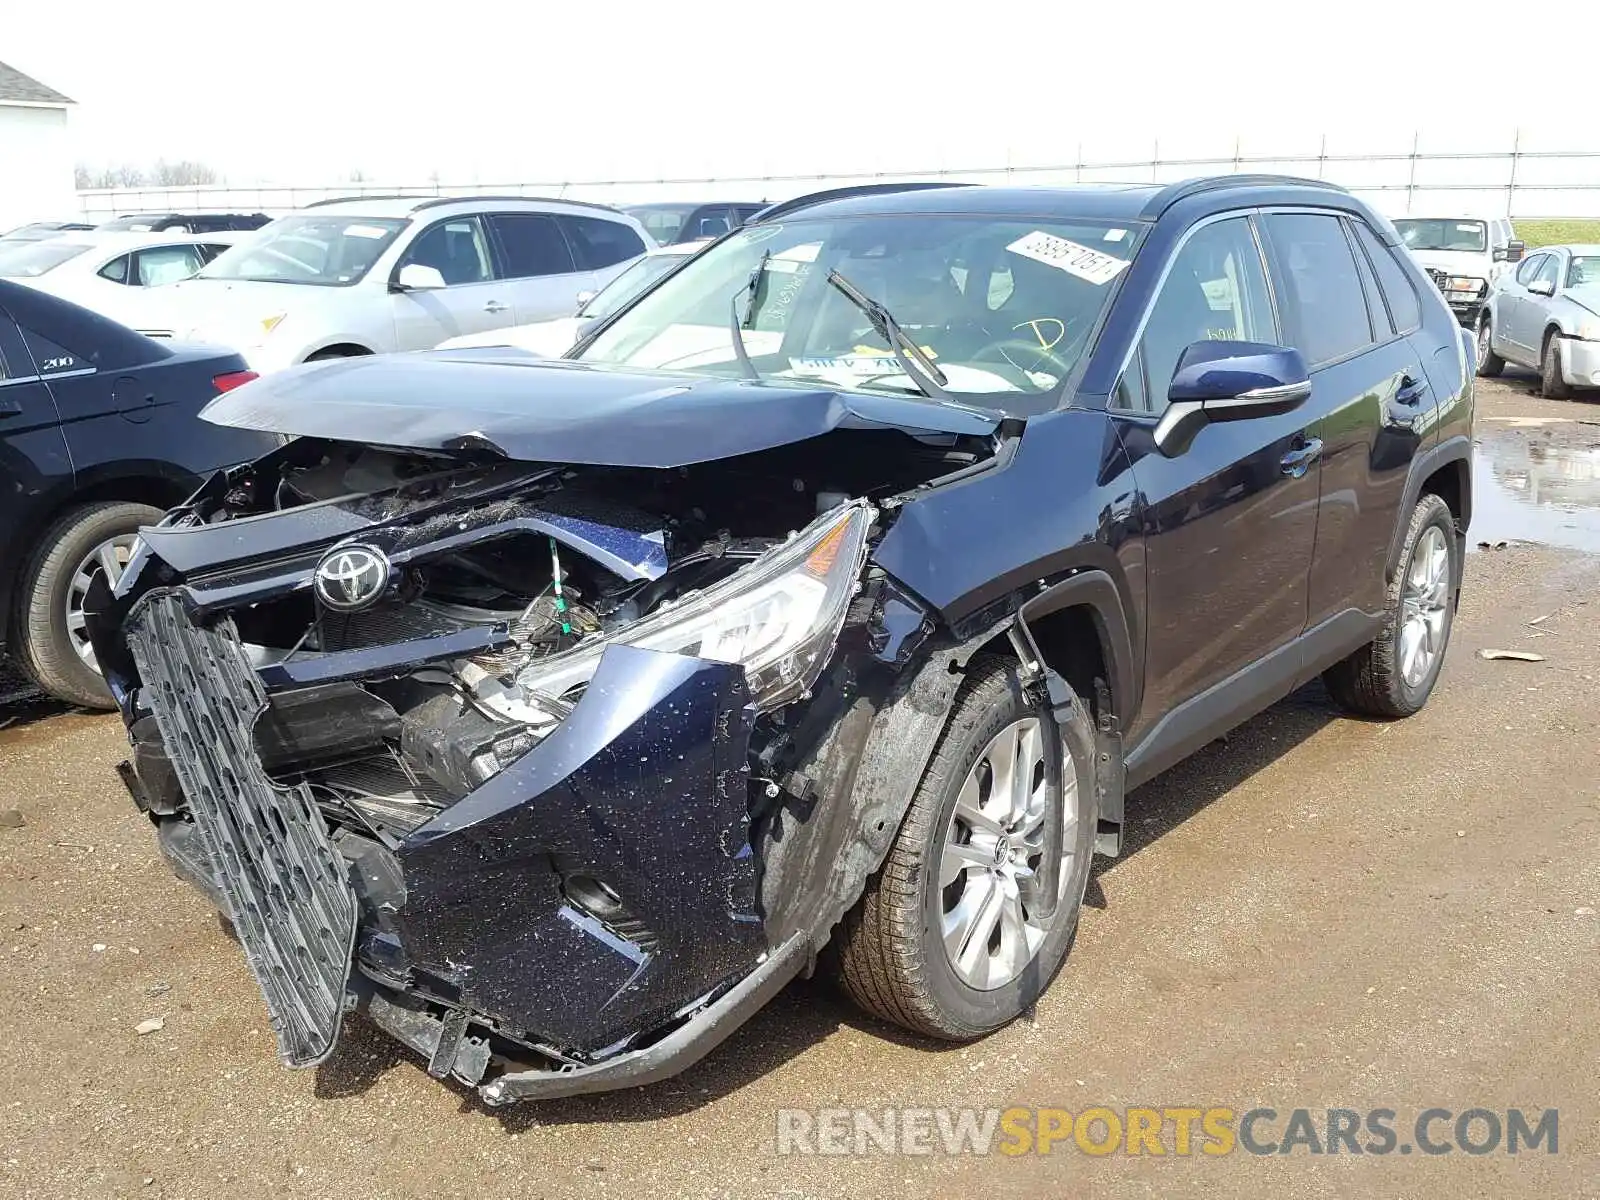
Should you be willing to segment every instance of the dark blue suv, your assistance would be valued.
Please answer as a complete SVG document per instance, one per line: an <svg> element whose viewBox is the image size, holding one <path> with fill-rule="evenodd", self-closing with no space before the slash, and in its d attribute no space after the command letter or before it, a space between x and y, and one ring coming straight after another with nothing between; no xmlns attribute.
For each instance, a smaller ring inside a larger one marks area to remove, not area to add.
<svg viewBox="0 0 1600 1200"><path fill-rule="evenodd" d="M495 1104L650 1082L703 1055L831 944L842 985L867 1009L925 1035L973 1039L1015 1018L1047 987L1070 950L1093 854L1119 852L1125 793L1312 678L1355 712L1393 718L1418 711L1434 687L1450 636L1470 512L1471 344L1384 220L1344 191L1307 180L1241 176L1150 187L1026 190L931 186L848 189L776 205L675 269L557 361L485 349L312 364L239 388L209 405L208 420L292 437L256 463L219 473L143 539L119 584L90 594L90 635L134 739L124 777L172 862L230 916L266 996L285 1061L302 1066L327 1056L353 1007Z"/></svg>

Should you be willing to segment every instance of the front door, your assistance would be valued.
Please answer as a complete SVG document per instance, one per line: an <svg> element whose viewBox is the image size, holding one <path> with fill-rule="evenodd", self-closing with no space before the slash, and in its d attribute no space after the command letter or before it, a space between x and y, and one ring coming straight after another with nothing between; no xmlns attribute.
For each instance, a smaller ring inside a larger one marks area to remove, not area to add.
<svg viewBox="0 0 1600 1200"><path fill-rule="evenodd" d="M1153 447L1152 430L1167 404L1167 391L1179 357L1189 344L1210 339L1278 343L1280 338L1253 220L1242 214L1199 226L1178 249L1124 377L1114 410L1144 502L1148 584L1144 712L1150 715L1128 734L1134 744L1155 720L1225 684L1276 651L1289 655L1307 620L1306 591L1316 525L1318 466L1302 412L1203 426L1184 453L1168 459ZM1163 759L1186 748L1168 736ZM1218 701L1219 709L1249 700L1236 695Z"/></svg>
<svg viewBox="0 0 1600 1200"><path fill-rule="evenodd" d="M391 295L397 351L431 349L445 339L504 327L515 322L511 282L498 277L482 218L468 215L443 219L417 236L396 267L397 271L415 263L438 270L444 286L418 289Z"/></svg>

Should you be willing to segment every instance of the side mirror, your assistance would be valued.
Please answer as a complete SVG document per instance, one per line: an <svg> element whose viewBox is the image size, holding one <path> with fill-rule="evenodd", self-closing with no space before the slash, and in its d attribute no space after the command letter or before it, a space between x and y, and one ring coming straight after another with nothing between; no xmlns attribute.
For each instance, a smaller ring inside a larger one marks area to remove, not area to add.
<svg viewBox="0 0 1600 1200"><path fill-rule="evenodd" d="M584 309L590 301L592 301L597 294L595 290L584 290L577 293L576 298L577 308L576 315L581 315Z"/></svg>
<svg viewBox="0 0 1600 1200"><path fill-rule="evenodd" d="M1546 297L1553 296L1555 288L1553 281L1545 279L1537 279L1527 284L1527 291L1531 294Z"/></svg>
<svg viewBox="0 0 1600 1200"><path fill-rule="evenodd" d="M1513 263L1520 262L1524 256L1525 250L1525 242L1512 240L1505 247L1496 249L1493 254L1493 261Z"/></svg>
<svg viewBox="0 0 1600 1200"><path fill-rule="evenodd" d="M403 291L441 289L447 285L442 274L437 268L418 263L410 263L401 267L394 278L392 290Z"/></svg>
<svg viewBox="0 0 1600 1200"><path fill-rule="evenodd" d="M1311 394L1310 374L1299 350L1260 343L1206 340L1193 343L1183 351L1169 388L1168 405L1154 431L1155 445L1166 457L1175 457L1185 452L1205 424L1278 415L1299 407Z"/></svg>

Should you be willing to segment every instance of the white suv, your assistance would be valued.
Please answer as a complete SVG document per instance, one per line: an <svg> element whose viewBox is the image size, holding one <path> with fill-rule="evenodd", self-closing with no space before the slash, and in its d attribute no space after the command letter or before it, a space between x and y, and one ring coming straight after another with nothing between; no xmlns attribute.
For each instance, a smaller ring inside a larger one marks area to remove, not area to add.
<svg viewBox="0 0 1600 1200"><path fill-rule="evenodd" d="M570 201L477 197L469 198L372 198L324 202L275 221L189 279L147 297L135 326L147 334L225 344L239 350L259 373L314 359L431 348L446 338L570 314L579 293L597 290L654 244L636 220L610 208Z"/></svg>

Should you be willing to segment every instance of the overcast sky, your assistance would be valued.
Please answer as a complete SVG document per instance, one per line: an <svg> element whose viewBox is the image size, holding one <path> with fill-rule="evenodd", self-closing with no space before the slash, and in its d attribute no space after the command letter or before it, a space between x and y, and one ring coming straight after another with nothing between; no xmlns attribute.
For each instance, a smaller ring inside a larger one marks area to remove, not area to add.
<svg viewBox="0 0 1600 1200"><path fill-rule="evenodd" d="M465 5L283 0L267 4L82 0L69 6L12 2L0 26L0 58L79 101L71 121L76 159L90 166L186 158L207 161L233 183L340 180L356 169L375 180L533 181L1036 164L1090 157L1147 158L1157 137L1163 156L1219 154L1241 136L1246 154L1300 152L1326 131L1330 151L1407 150L1418 127L1426 149L1503 149L1520 125L1525 147L1600 150L1595 71L1566 65L1600 61L1600 5L1591 0L1557 6L1543 27L1523 7L1399 0L1080 4L1031 0L873 5L859 0L697 4L483 0ZM1562 37L1521 44L1515 31L1555 32Z"/></svg>

